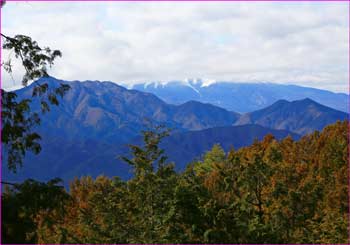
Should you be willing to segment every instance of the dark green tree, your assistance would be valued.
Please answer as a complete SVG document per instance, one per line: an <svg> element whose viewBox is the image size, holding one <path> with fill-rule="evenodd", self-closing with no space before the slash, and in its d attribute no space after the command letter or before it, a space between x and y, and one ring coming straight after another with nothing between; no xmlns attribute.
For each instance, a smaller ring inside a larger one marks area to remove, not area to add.
<svg viewBox="0 0 350 245"><path fill-rule="evenodd" d="M69 200L69 196L61 185L59 185L61 181L60 179L53 179L46 183L40 182L30 179L20 184L7 185L6 189L1 198L2 206L2 243L8 244L23 243L37 243L37 230L35 220L42 210L48 211L59 210L60 212L64 212L64 203ZM55 220L50 220L47 216L44 221L49 224L55 223Z"/></svg>
<svg viewBox="0 0 350 245"><path fill-rule="evenodd" d="M168 164L164 151L159 145L162 139L169 135L169 130L162 125L153 127L148 130L142 132L144 141L144 146L129 145L133 157L130 159L126 157L122 157L123 160L132 166L135 175L133 179L128 182L128 187L134 208L135 215L137 221L135 229L135 237L130 239L129 242L134 243L159 243L166 242L169 235L167 228L167 223L171 214L171 201L176 183L176 175L173 164Z"/></svg>
<svg viewBox="0 0 350 245"><path fill-rule="evenodd" d="M8 92L2 89L0 101L2 106L1 117L2 115L2 144L5 150L2 155L2 162L7 162L8 167L11 171L16 172L17 167L21 166L26 152L30 151L37 155L40 152L41 148L39 141L41 136L32 130L34 126L40 124L40 119L39 112L33 112L30 107L32 99L26 99L18 100L15 92ZM56 58L61 56L60 50L51 50L49 47L41 48L36 41L25 35L18 35L10 37L1 33L3 40L2 49L12 51L15 59L19 59L25 71L22 81L22 85L26 86L31 82L43 77L48 77L47 68L52 66ZM47 113L50 109L50 105L58 105L59 101L57 96L62 97L69 89L69 85L63 84L56 88L50 88L46 82L40 84L36 83L32 92L32 97L39 97L42 113ZM13 72L11 62L12 57L7 58L9 59L1 62L1 64L5 71L11 74ZM8 159L3 159L5 155Z"/></svg>

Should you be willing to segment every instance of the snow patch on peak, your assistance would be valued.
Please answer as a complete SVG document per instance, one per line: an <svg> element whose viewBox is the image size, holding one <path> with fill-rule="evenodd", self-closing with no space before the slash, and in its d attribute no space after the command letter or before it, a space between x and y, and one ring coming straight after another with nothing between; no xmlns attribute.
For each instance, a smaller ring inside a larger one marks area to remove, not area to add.
<svg viewBox="0 0 350 245"><path fill-rule="evenodd" d="M153 83L155 82L145 82L143 85L144 89L145 89L151 85L155 84ZM154 85L155 87L157 86L155 85Z"/></svg>
<svg viewBox="0 0 350 245"><path fill-rule="evenodd" d="M126 83L123 84L122 82L121 85L125 87L130 90L130 89L134 89L134 88L136 84L132 84Z"/></svg>
<svg viewBox="0 0 350 245"><path fill-rule="evenodd" d="M190 84L193 85L199 86L202 87L206 87L211 85L212 84L217 83L217 81L213 79L203 78L187 78L186 77L185 82Z"/></svg>
<svg viewBox="0 0 350 245"><path fill-rule="evenodd" d="M186 86L190 87L193 90L198 94L201 96L202 96L200 92L196 87L197 84L200 85L202 84L202 80L198 78L197 79L187 78L181 82Z"/></svg>
<svg viewBox="0 0 350 245"><path fill-rule="evenodd" d="M202 80L201 78L187 78L183 81L187 84L196 85L201 85L203 81Z"/></svg>
<svg viewBox="0 0 350 245"><path fill-rule="evenodd" d="M217 81L212 79L206 79L202 81L201 87L208 87L213 84L217 83Z"/></svg>
<svg viewBox="0 0 350 245"><path fill-rule="evenodd" d="M156 90L158 87L162 87L167 86L165 85L169 82L165 81L148 81L150 82L146 82L142 85L144 85L144 89L146 89L146 88L151 86L155 88Z"/></svg>
<svg viewBox="0 0 350 245"><path fill-rule="evenodd" d="M174 84L180 84L180 85L189 87L194 90L194 91L200 95L199 89L203 87L207 87L214 83L218 82L217 81L212 79L192 78L186 78L182 80L176 80L164 81L158 80L160 81L149 81L129 83L125 84L130 89L134 88L137 85L142 85L145 90L148 88L154 88L156 89L160 87L166 87L167 85Z"/></svg>

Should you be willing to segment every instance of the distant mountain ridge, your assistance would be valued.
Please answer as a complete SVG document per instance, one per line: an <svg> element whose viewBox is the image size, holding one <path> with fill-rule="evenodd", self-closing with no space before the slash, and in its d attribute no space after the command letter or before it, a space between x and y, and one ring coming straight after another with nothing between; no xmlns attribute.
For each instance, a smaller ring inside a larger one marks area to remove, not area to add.
<svg viewBox="0 0 350 245"><path fill-rule="evenodd" d="M71 139L79 138L84 139L89 139L102 138L116 143L125 142L138 135L141 129L145 128L148 120L155 124L165 124L165 126L172 128L176 131L198 130L213 127L232 125L239 118L240 114L215 106L194 101L188 102L181 105L171 105L166 103L154 95L149 93L130 90L111 82L102 82L92 81L80 82L76 81L70 82L59 80L51 77L39 80L38 83L48 83L50 87L58 87L60 82L69 84L71 88L61 101L60 106L56 107L52 107L51 111L42 118L42 124L39 128L39 132L55 136L64 136ZM17 92L19 98L31 98L33 85L19 90ZM39 110L40 106L38 103L33 103L34 110Z"/></svg>
<svg viewBox="0 0 350 245"><path fill-rule="evenodd" d="M289 102L285 100L280 100L266 108L242 115L235 123L235 125L254 124L258 124L270 128L288 130L302 135L307 133L311 133L316 130L322 130L327 125L335 122L338 120L344 120L348 118L348 114L333 109L320 104L308 98L305 99Z"/></svg>
<svg viewBox="0 0 350 245"><path fill-rule="evenodd" d="M284 100L280 100L270 106L263 109L242 115L213 105L196 101L189 101L179 105L170 105L151 93L130 90L111 82L88 81L84 82L75 81L71 82L63 81L51 77L39 80L38 83L48 83L50 87L58 86L60 82L69 84L72 89L61 99L59 107L52 107L50 112L42 116L42 124L36 129L42 137L43 150L39 156L27 155L23 168L15 175L8 172L4 163L3 170L5 179L15 181L27 178L46 178L61 177L66 180L86 174L96 176L100 174L117 175L126 178L131 176L128 166L116 159L117 155L125 155L129 152L125 144L130 143L140 144L140 131L146 128L146 117L152 124L162 124L173 129L171 137L165 139L162 144L170 158L178 164L176 169L183 169L185 164L202 154L214 144L219 143L226 149L231 145L237 148L251 144L255 138L262 139L266 134L271 133L279 139L289 135L295 138L302 134L319 130L331 123L347 118L347 114L319 104L310 99L289 102ZM33 85L16 91L20 99L31 97ZM39 104L34 101L33 110L39 110Z"/></svg>
<svg viewBox="0 0 350 245"><path fill-rule="evenodd" d="M290 101L299 100L309 98L317 102L332 108L345 112L349 112L349 95L342 93L334 93L329 91L307 87L292 85L287 85L268 83L240 83L223 81L219 81L212 83L198 79L196 80L160 82L149 82L132 85L132 88L141 91L153 93L168 103L179 104L192 100L208 103L224 108L228 110L243 113L250 112L264 108L282 99Z"/></svg>
<svg viewBox="0 0 350 245"><path fill-rule="evenodd" d="M83 139L97 139L101 138L115 143L126 142L137 135L147 125L148 121L154 124L162 124L176 131L200 130L215 127L250 124L257 124L274 129L283 129L300 134L310 133L315 130L322 130L325 126L338 120L345 120L348 114L341 112L320 104L308 98L290 102L286 100L279 100L271 105L260 110L243 114L236 113L211 104L191 100L179 105L168 104L151 93L128 89L111 82L86 81L82 82L77 81L69 82L50 77L41 79L38 83L48 83L52 87L58 87L60 82L68 83L72 88L63 99L59 107L52 107L51 112L44 116L39 131L45 134L64 136L73 139L77 137ZM30 98L32 91L32 85L17 91L19 98ZM39 105L34 103L34 109L39 110Z"/></svg>

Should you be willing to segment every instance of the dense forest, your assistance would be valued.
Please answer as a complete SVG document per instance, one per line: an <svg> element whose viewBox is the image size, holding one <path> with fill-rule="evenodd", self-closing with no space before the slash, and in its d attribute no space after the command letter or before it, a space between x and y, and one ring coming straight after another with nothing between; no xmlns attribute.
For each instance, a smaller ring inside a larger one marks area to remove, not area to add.
<svg viewBox="0 0 350 245"><path fill-rule="evenodd" d="M95 179L88 176L73 180L68 191L61 186L59 178L45 183L29 180L19 184L7 185L2 195L2 243L348 243L349 224L348 174L349 170L348 159L348 121L328 125L321 133L317 131L296 141L289 137L277 142L272 135L268 135L261 141L255 141L251 146L225 152L217 144L196 162L189 163L187 169L182 172L174 172L174 163L167 162L166 153L159 146L160 141L169 134L166 128L158 127L153 130L143 132L144 142L142 146L130 145L132 157L122 159L133 167L134 177L126 181L120 179L101 176Z"/></svg>

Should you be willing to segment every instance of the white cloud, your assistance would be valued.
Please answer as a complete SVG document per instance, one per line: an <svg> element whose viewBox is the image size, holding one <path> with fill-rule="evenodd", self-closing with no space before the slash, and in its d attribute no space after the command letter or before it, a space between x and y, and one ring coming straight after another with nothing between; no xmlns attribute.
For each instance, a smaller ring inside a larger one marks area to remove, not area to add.
<svg viewBox="0 0 350 245"><path fill-rule="evenodd" d="M120 82L134 83L138 81L184 79L188 77L202 77L214 80L229 80L247 82L257 81L283 83L291 83L329 89L335 91L348 91L348 58L349 52L348 27L348 3L313 3L309 2L299 3L294 2L290 3L272 2L268 3L248 2L244 3L232 2L100 2L70 3L56 2L31 2L27 3L9 2L2 10L2 32L12 35L19 33L31 36L42 45L60 49L63 53L63 58L56 62L51 74L59 78L70 80L108 80ZM8 76L3 76L3 87L10 87L15 85ZM22 71L17 69L13 79L18 82Z"/></svg>

